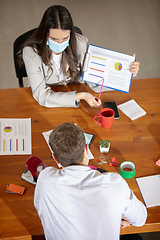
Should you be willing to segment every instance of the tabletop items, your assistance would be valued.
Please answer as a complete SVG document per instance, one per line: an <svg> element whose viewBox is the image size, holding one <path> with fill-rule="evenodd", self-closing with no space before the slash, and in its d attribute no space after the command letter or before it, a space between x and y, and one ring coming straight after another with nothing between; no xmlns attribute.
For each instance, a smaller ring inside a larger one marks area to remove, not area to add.
<svg viewBox="0 0 160 240"><path fill-rule="evenodd" d="M32 153L31 140L31 118L19 119L21 118L15 119L17 118L0 118L0 155L25 155L30 154Z"/></svg>
<svg viewBox="0 0 160 240"><path fill-rule="evenodd" d="M145 115L147 113L135 102L136 101L132 99L132 100L126 102L122 104L118 105L118 108L126 115L132 120L134 120L141 117Z"/></svg>
<svg viewBox="0 0 160 240"><path fill-rule="evenodd" d="M147 208L149 207L158 206L160 205L160 175L152 175L154 176L149 176L138 178L136 178L137 183L139 187L141 193L144 200L144 202Z"/></svg>
<svg viewBox="0 0 160 240"><path fill-rule="evenodd" d="M105 108L103 109L99 112L101 113L94 116L94 121L100 125L104 128L108 129L111 128L112 125L114 120L114 110L113 110L109 108ZM100 121L96 120L96 118L100 118Z"/></svg>
<svg viewBox="0 0 160 240"><path fill-rule="evenodd" d="M108 153L109 152L110 144L110 140L106 139L107 140L100 140L99 147L100 145L100 152L104 153Z"/></svg>
<svg viewBox="0 0 160 240"><path fill-rule="evenodd" d="M6 192L9 193L13 193L22 195L24 192L25 191L25 187L23 186L21 186L13 184L12 185L11 183L7 185L7 189Z"/></svg>
<svg viewBox="0 0 160 240"><path fill-rule="evenodd" d="M0 89L1 114L1 118L13 118L20 119L31 118L32 130L31 128L32 150L32 154L39 157L50 166L58 167L51 157L51 153L43 137L42 133L54 128L60 124L66 122L76 123L86 132L97 134L91 147L95 159L90 160L90 165L112 172L119 172L119 166L109 166L110 161L113 162L113 156L119 164L127 160L134 162L136 166L136 176L131 179L125 179L139 200L144 201L137 185L136 178L149 176L155 176L160 174L160 166L155 163L160 157L159 139L160 133L160 114L159 116L160 103L159 99L160 93L160 78L155 79L145 79L133 80L129 94L115 91L102 92L101 97L102 103L115 100L118 105L133 99L148 113L143 117L132 121L121 111L120 119L114 120L112 127L109 130L104 128L94 122L93 117L100 112L100 108L90 108L85 101L81 101L80 108L47 108L39 106L32 96L31 88L4 89ZM0 169L1 183L0 187L1 201L0 216L4 216L1 222L1 238L17 238L23 236L33 238L32 236L43 235L43 230L34 208L33 203L33 198L34 186L20 178L26 168L25 163L30 156L22 155L0 155ZM147 207L148 216L146 224L142 227L137 228L133 226L127 228L121 229L121 234L126 234L148 232L155 232L160 230L160 206ZM54 91L75 91L82 92L87 91L92 93L87 84L72 84L65 86L54 86ZM6 193L6 187L8 183L27 186L23 195ZM107 138L111 140L111 146L109 152L105 154L100 153L99 144L101 139L105 140ZM95 93L95 97L98 97L98 93ZM5 127L10 126L8 123ZM8 232L8 225L10 228Z"/></svg>

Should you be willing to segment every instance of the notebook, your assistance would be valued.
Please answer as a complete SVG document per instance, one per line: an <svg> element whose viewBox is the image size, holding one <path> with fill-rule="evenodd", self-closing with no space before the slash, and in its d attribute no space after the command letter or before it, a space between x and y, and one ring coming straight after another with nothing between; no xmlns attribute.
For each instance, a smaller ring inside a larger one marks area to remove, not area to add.
<svg viewBox="0 0 160 240"><path fill-rule="evenodd" d="M160 204L160 175L154 175L152 176L143 177L139 178L136 178L137 183L139 188L145 204L147 206L145 207L150 207L159 206Z"/></svg>
<svg viewBox="0 0 160 240"><path fill-rule="evenodd" d="M136 101L132 99L132 100L126 102L120 105L118 105L118 108L127 116L132 120L134 120L141 117L145 115L147 113L135 102Z"/></svg>

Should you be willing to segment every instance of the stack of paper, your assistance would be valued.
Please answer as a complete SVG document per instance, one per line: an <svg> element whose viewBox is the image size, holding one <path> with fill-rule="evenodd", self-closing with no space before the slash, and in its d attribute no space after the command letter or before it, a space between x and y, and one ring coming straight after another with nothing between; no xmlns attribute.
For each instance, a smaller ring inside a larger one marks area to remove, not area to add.
<svg viewBox="0 0 160 240"><path fill-rule="evenodd" d="M137 183L141 193L146 206L147 207L151 207L160 205L160 175L153 175L155 176L150 176L146 177L136 178Z"/></svg>
<svg viewBox="0 0 160 240"><path fill-rule="evenodd" d="M129 101L118 106L119 109L132 120L134 120L145 115L147 113L135 102L136 101L132 99L132 100Z"/></svg>

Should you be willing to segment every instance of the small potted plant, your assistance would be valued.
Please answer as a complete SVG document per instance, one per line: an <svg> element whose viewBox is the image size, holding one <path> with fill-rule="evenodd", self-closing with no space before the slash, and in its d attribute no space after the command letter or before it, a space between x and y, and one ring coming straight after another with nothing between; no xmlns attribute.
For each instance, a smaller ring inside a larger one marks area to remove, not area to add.
<svg viewBox="0 0 160 240"><path fill-rule="evenodd" d="M100 152L104 153L108 153L109 152L110 144L110 140L106 139L107 140L101 140L99 146L100 144Z"/></svg>

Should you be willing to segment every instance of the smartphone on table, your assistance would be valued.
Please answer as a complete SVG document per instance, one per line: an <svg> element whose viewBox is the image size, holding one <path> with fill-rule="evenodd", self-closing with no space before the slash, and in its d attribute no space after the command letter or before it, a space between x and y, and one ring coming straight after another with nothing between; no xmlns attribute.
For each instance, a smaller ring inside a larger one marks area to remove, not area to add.
<svg viewBox="0 0 160 240"><path fill-rule="evenodd" d="M120 117L116 102L114 101L107 101L109 102L104 102L104 107L107 108L112 108L110 109L114 110L115 114L114 118L117 119L121 118Z"/></svg>

